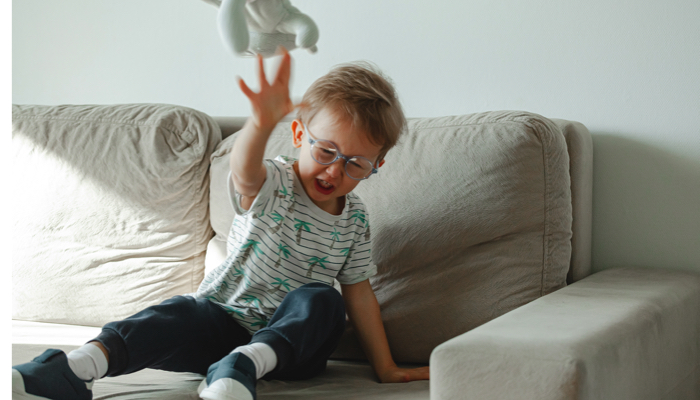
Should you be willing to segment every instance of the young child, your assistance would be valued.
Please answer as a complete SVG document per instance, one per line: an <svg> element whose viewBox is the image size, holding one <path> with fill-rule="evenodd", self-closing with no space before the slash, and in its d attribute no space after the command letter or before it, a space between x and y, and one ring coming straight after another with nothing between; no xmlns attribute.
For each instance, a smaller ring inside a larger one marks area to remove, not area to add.
<svg viewBox="0 0 700 400"><path fill-rule="evenodd" d="M262 58L258 56L260 91L255 94L242 79L238 84L252 105L252 115L238 135L231 154L229 187L236 214L228 239L228 259L205 277L196 294L174 297L122 321L107 323L98 337L66 356L61 350L48 350L31 362L13 367L13 398L92 399L92 382L104 376L115 376L149 368L206 375L198 390L203 399L255 399L256 379L310 379L324 370L344 331L346 312L380 382L404 382L429 378L429 368L401 369L392 359L381 318L379 306L368 279L377 272L371 260L369 217L361 199L351 191L363 180L371 177L384 163L384 156L396 143L406 123L393 87L379 74L367 68L353 65L338 67L314 83L303 98L297 117L291 125L294 146L301 149L298 161L281 156L274 160L263 160L265 146L275 125L295 108L289 96L291 58L285 50L275 79L269 84L264 71ZM341 282L342 296L332 287L334 278Z"/></svg>

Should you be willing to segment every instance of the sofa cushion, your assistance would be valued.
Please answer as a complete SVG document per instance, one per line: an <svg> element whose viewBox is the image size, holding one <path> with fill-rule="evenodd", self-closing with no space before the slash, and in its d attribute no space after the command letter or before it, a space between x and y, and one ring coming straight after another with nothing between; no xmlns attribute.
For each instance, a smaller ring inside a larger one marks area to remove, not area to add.
<svg viewBox="0 0 700 400"><path fill-rule="evenodd" d="M564 286L571 256L571 230L572 216L568 153L563 135L553 122L538 115L521 112L490 112L470 115L410 120L408 132L386 158L386 163L375 176L361 183L356 190L369 208L373 240L372 254L379 272L371 281L382 310L382 315L393 356L399 362L428 362L432 348L445 341ZM212 221L218 240L224 243L233 214L226 196L226 176L229 152L236 134L222 142L212 158ZM286 122L272 133L265 155L271 158L278 154L297 155L293 147L289 126ZM338 358L365 358L350 327L333 357Z"/></svg>
<svg viewBox="0 0 700 400"><path fill-rule="evenodd" d="M212 234L208 219L209 158L220 137L219 128L211 118L197 111L178 106L137 104L108 106L13 106L13 136L14 170L11 190L13 205L13 276L12 281L13 319L100 326L107 322L124 318L146 307L176 295L195 291L203 276L205 248Z"/></svg>

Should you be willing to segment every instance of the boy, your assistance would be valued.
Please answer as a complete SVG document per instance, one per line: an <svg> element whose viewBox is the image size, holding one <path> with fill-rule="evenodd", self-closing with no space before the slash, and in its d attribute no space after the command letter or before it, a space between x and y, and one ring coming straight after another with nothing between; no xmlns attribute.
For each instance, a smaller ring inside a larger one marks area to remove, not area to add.
<svg viewBox="0 0 700 400"><path fill-rule="evenodd" d="M395 145L406 123L392 86L377 73L357 66L338 67L314 83L304 96L297 119L291 123L294 146L301 149L298 161L282 157L275 160L262 160L271 129L285 116L295 109L289 97L291 58L285 50L274 82L268 82L259 56L260 91L256 94L240 79L240 88L252 104L252 114L239 134L231 154L229 185L236 214L228 239L229 258L205 277L196 294L174 297L122 321L108 323L97 338L67 355L58 350L48 350L31 362L13 367L13 398L90 399L92 382L106 375L114 376L149 368L206 374L197 392L205 399L255 399L256 379L309 379L323 371L343 332L346 312L355 327L366 355L381 382L403 382L429 378L429 368L399 369L391 357L377 301L368 280L377 271L370 258L369 222L364 204L351 190L383 166L385 153ZM334 278L341 282L342 296L332 287Z"/></svg>

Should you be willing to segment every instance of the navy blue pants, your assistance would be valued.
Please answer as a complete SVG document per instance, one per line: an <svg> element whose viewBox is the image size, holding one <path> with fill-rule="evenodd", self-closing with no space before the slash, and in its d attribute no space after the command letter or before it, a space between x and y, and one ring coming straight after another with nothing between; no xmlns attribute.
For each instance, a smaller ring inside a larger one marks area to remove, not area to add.
<svg viewBox="0 0 700 400"><path fill-rule="evenodd" d="M312 378L324 370L328 359L337 346L345 327L345 309L342 297L334 287L319 283L310 283L288 293L266 326L252 336L219 306L207 300L183 296L176 296L158 305L150 307L124 320L106 324L95 340L104 345L109 352L109 365L107 376L115 376L135 372L145 368L151 368L177 372L193 372L206 375L208 367L230 353L236 347L255 342L267 343L276 353L278 361L276 368L266 375L264 379L298 380Z"/></svg>

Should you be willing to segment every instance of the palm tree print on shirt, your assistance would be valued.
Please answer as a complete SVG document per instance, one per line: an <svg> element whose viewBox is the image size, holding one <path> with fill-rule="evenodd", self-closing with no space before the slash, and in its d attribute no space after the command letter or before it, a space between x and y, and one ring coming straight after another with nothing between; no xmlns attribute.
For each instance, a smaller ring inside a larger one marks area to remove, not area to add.
<svg viewBox="0 0 700 400"><path fill-rule="evenodd" d="M233 282L237 285L239 285L241 281L242 278L246 277L246 275L245 270L241 268L238 266L234 266L233 278L234 277L235 278Z"/></svg>
<svg viewBox="0 0 700 400"><path fill-rule="evenodd" d="M282 290L283 286L285 290L289 291L290 287L290 285L286 282L290 279L287 279L275 278L271 284L273 285L277 285L277 286L273 288L268 290L268 293L273 294L277 293L277 292Z"/></svg>
<svg viewBox="0 0 700 400"><path fill-rule="evenodd" d="M307 260L309 268L306 275L307 279L312 277L313 270L316 265L320 265L323 269L327 269L326 268L324 264L327 260L328 257L318 258L320 257L311 257L311 258Z"/></svg>
<svg viewBox="0 0 700 400"><path fill-rule="evenodd" d="M260 306L260 300L256 297L252 295L245 295L241 297L241 300L245 303L251 305L252 307L259 308Z"/></svg>
<svg viewBox="0 0 700 400"><path fill-rule="evenodd" d="M278 243L278 258L274 266L274 268L279 268L283 256L287 260L290 254L290 252L288 246L284 245L284 243L280 243L279 245Z"/></svg>
<svg viewBox="0 0 700 400"><path fill-rule="evenodd" d="M271 209L274 209L277 199L283 199L289 194L286 188L287 187L282 186L281 190L277 189L274 190L273 195L271 199L272 201L272 205Z"/></svg>
<svg viewBox="0 0 700 400"><path fill-rule="evenodd" d="M260 242L250 239L241 247L244 252L241 258L240 264L245 264L250 255L250 252L253 251L259 258L263 253L259 247Z"/></svg>
<svg viewBox="0 0 700 400"><path fill-rule="evenodd" d="M260 311L255 309L249 308L246 313L255 320L249 325L253 328L258 327L262 328L267 326L268 322L268 317L264 313Z"/></svg>
<svg viewBox="0 0 700 400"><path fill-rule="evenodd" d="M294 223L294 229L297 229L296 241L299 245L300 243L302 234L302 230L304 230L308 232L310 232L310 226L314 226L312 224L295 218L294 220L298 223Z"/></svg>
<svg viewBox="0 0 700 400"><path fill-rule="evenodd" d="M284 199L288 194L286 187L283 186L280 190L275 189L274 192L274 197L281 198L279 199Z"/></svg>
<svg viewBox="0 0 700 400"><path fill-rule="evenodd" d="M333 230L332 234L331 232L332 242L329 248L332 250L334 246L334 244L339 240L339 236L340 234L334 227Z"/></svg>
<svg viewBox="0 0 700 400"><path fill-rule="evenodd" d="M244 317L244 313L228 305L224 304L222 306L228 314L235 314L240 317ZM213 298L208 297L208 299L212 300L216 302L217 300Z"/></svg>
<svg viewBox="0 0 700 400"><path fill-rule="evenodd" d="M288 215L289 214L291 214L294 212L295 208L295 199L293 195L292 195L290 199L290 205L287 210Z"/></svg>
<svg viewBox="0 0 700 400"><path fill-rule="evenodd" d="M354 222L357 223L358 220L360 220L362 224L366 224L365 215L362 211L363 210L355 210L352 215L351 218L354 218Z"/></svg>
<svg viewBox="0 0 700 400"><path fill-rule="evenodd" d="M274 212L270 214L273 221L277 222L279 224L273 228L270 232L271 233L276 233L282 226L284 222L285 218L285 217L276 212Z"/></svg>

